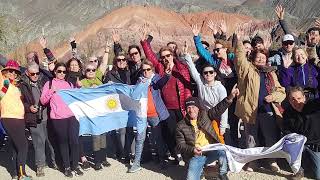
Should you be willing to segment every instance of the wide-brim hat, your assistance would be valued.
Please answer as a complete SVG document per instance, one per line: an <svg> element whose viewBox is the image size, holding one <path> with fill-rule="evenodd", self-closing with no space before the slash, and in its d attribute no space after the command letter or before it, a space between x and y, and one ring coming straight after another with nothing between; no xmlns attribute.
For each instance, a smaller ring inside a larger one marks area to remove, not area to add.
<svg viewBox="0 0 320 180"><path fill-rule="evenodd" d="M18 62L14 60L9 60L6 64L6 65L1 71L1 72L7 70L14 70L20 74L21 74L20 67Z"/></svg>

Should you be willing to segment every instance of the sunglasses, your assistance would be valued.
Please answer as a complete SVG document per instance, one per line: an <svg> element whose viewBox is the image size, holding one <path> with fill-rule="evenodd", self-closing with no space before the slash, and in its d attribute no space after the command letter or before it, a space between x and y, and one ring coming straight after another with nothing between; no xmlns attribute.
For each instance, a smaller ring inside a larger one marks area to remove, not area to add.
<svg viewBox="0 0 320 180"><path fill-rule="evenodd" d="M88 62L92 63L97 63L99 61L97 60L92 60Z"/></svg>
<svg viewBox="0 0 320 180"><path fill-rule="evenodd" d="M10 69L8 71L9 73L13 73L17 74L18 73L14 70Z"/></svg>
<svg viewBox="0 0 320 180"><path fill-rule="evenodd" d="M170 58L172 55L173 54L166 54L168 55L161 56L160 59Z"/></svg>
<svg viewBox="0 0 320 180"><path fill-rule="evenodd" d="M211 75L215 72L212 70L210 71L204 71L203 74L206 75L211 74Z"/></svg>
<svg viewBox="0 0 320 180"><path fill-rule="evenodd" d="M130 56L137 55L140 53L138 52L134 52L130 54Z"/></svg>
<svg viewBox="0 0 320 180"><path fill-rule="evenodd" d="M152 70L151 68L146 68L148 69L142 69L143 72L149 71L148 72Z"/></svg>
<svg viewBox="0 0 320 180"><path fill-rule="evenodd" d="M126 61L125 57L124 59L119 59L121 58L117 59L117 62L122 62L120 61L125 62L126 62Z"/></svg>
<svg viewBox="0 0 320 180"><path fill-rule="evenodd" d="M40 72L35 72L37 73L30 73L29 72L30 76L35 76L35 75L39 76L40 74Z"/></svg>
<svg viewBox="0 0 320 180"><path fill-rule="evenodd" d="M213 52L218 52L221 51L219 50L223 48L215 48L214 50L213 48Z"/></svg>
<svg viewBox="0 0 320 180"><path fill-rule="evenodd" d="M284 44L282 45L293 45L295 43L292 41L286 41L282 43Z"/></svg>
<svg viewBox="0 0 320 180"><path fill-rule="evenodd" d="M86 69L86 72L95 72L97 70L95 69Z"/></svg>
<svg viewBox="0 0 320 180"><path fill-rule="evenodd" d="M66 74L66 71L61 70L57 70L56 72L62 74L60 73L65 74Z"/></svg>

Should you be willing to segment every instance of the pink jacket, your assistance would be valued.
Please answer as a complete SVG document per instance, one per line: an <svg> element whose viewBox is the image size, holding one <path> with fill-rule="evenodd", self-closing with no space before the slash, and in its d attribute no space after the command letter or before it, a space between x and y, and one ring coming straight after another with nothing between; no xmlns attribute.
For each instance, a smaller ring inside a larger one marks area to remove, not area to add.
<svg viewBox="0 0 320 180"><path fill-rule="evenodd" d="M49 85L50 81L46 82L43 88L43 90L40 98L41 104L45 105L50 102L50 107L51 109L50 114L50 118L54 120L66 119L67 118L74 116L73 112L70 109L63 101L62 99L55 91L63 89L69 89L73 88L72 83L70 87L70 85L67 81L54 78L52 81L52 85L51 89L49 89Z"/></svg>

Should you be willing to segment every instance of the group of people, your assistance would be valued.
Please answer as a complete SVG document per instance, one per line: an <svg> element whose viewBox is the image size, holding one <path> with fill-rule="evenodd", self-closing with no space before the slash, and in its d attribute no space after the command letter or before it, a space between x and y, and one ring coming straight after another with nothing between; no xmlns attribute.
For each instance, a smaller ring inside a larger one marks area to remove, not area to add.
<svg viewBox="0 0 320 180"><path fill-rule="evenodd" d="M292 179L301 179L304 175L304 168L314 179L320 179L320 123L319 94L320 22L316 21L315 25L307 30L305 41L290 31L284 18L284 8L277 6L275 11L285 35L281 39L281 49L271 50L267 40L258 35L247 34L246 25L239 26L230 39L227 35L227 28L225 22L218 24L210 21L209 26L213 33L215 41L210 43L201 39L200 29L195 23L191 29L197 53L197 58L191 55L186 44L181 48L173 41L164 46L156 53L153 49L149 26L145 23L141 28L141 45L130 45L125 52L121 44L121 37L116 31L112 33L114 56L112 69L108 69L109 54L111 49L111 43L107 43L102 57L90 56L86 60L78 58L75 38L70 41L73 56L69 61L58 61L47 47L47 40L42 36L40 43L49 62L48 68L42 68L37 52L31 52L26 55L27 65L23 68L15 60L6 60L2 55L0 63L4 66L0 74L0 88L1 122L8 136L14 170L13 179L30 179L25 170L28 150L25 128L30 132L35 153L36 175L40 177L45 175L44 170L46 163L46 150L50 152L49 164L51 168L62 170L66 177L81 176L84 170L91 168L83 147L86 137L79 136L79 124L73 113L57 93L60 89L91 88L107 83L121 83L131 85L148 82L148 91L147 128L140 132L133 127L120 128L100 135L92 135L93 167L97 171L112 165L107 160L107 149L111 148L115 158L123 163L133 162L127 173L133 173L142 169L140 164L144 150L144 144L147 134L151 134L151 140L157 155L160 169L168 168L168 154L175 159L175 165L183 160L187 166L187 180L201 179L205 165L218 161L219 179L223 180L228 179L228 162L224 151L202 152L201 148L209 144L220 143L242 148L262 146L270 147L284 135L291 133L298 133L307 137L301 168L298 173L292 175ZM281 171L276 159L268 159L265 163L270 170L276 172ZM253 171L260 167L260 160L248 163L244 170ZM239 136L239 128L244 124L243 145ZM61 158L61 165L56 163L57 156Z"/></svg>

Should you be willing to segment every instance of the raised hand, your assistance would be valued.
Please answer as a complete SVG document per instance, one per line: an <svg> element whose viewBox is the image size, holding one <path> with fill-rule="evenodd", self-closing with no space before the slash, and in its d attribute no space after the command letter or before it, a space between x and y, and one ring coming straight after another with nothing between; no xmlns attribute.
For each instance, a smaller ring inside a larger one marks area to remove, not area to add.
<svg viewBox="0 0 320 180"><path fill-rule="evenodd" d="M214 35L216 35L218 31L218 29L215 23L211 20L209 20L207 25L211 30Z"/></svg>
<svg viewBox="0 0 320 180"><path fill-rule="evenodd" d="M114 29L112 32L112 38L114 43L119 43L120 41L120 36L117 30Z"/></svg>
<svg viewBox="0 0 320 180"><path fill-rule="evenodd" d="M107 41L105 45L105 53L109 53L111 48L112 43L109 41Z"/></svg>
<svg viewBox="0 0 320 180"><path fill-rule="evenodd" d="M262 40L264 40L264 46L266 50L267 48L267 50L271 47L272 43L272 39L270 35L266 35L268 36L264 36L266 37Z"/></svg>
<svg viewBox="0 0 320 180"><path fill-rule="evenodd" d="M198 36L200 32L200 28L195 24L196 25L192 25L192 33L193 31L194 36Z"/></svg>
<svg viewBox="0 0 320 180"><path fill-rule="evenodd" d="M242 41L245 35L245 28L240 24L238 24L236 29L235 33L237 36L238 41Z"/></svg>
<svg viewBox="0 0 320 180"><path fill-rule="evenodd" d="M47 47L47 41L45 37L41 36L39 40L39 42L41 46L43 49Z"/></svg>
<svg viewBox="0 0 320 180"><path fill-rule="evenodd" d="M139 29L141 37L142 42L143 41L147 39L148 37L149 32L150 34L150 28L148 23L144 23L144 25Z"/></svg>
<svg viewBox="0 0 320 180"><path fill-rule="evenodd" d="M275 9L275 12L279 20L283 20L284 18L285 8L282 7L282 5L277 5Z"/></svg>
<svg viewBox="0 0 320 180"><path fill-rule="evenodd" d="M314 26L320 28L320 19L316 19L315 23L314 21Z"/></svg>
<svg viewBox="0 0 320 180"><path fill-rule="evenodd" d="M183 54L188 54L188 44L186 40L184 43L184 45L182 51Z"/></svg>
<svg viewBox="0 0 320 180"><path fill-rule="evenodd" d="M73 36L71 37L70 37L69 41L70 43L74 41L76 41L74 36Z"/></svg>
<svg viewBox="0 0 320 180"><path fill-rule="evenodd" d="M222 20L219 25L219 30L224 34L226 34L227 30L227 26L225 20Z"/></svg>

